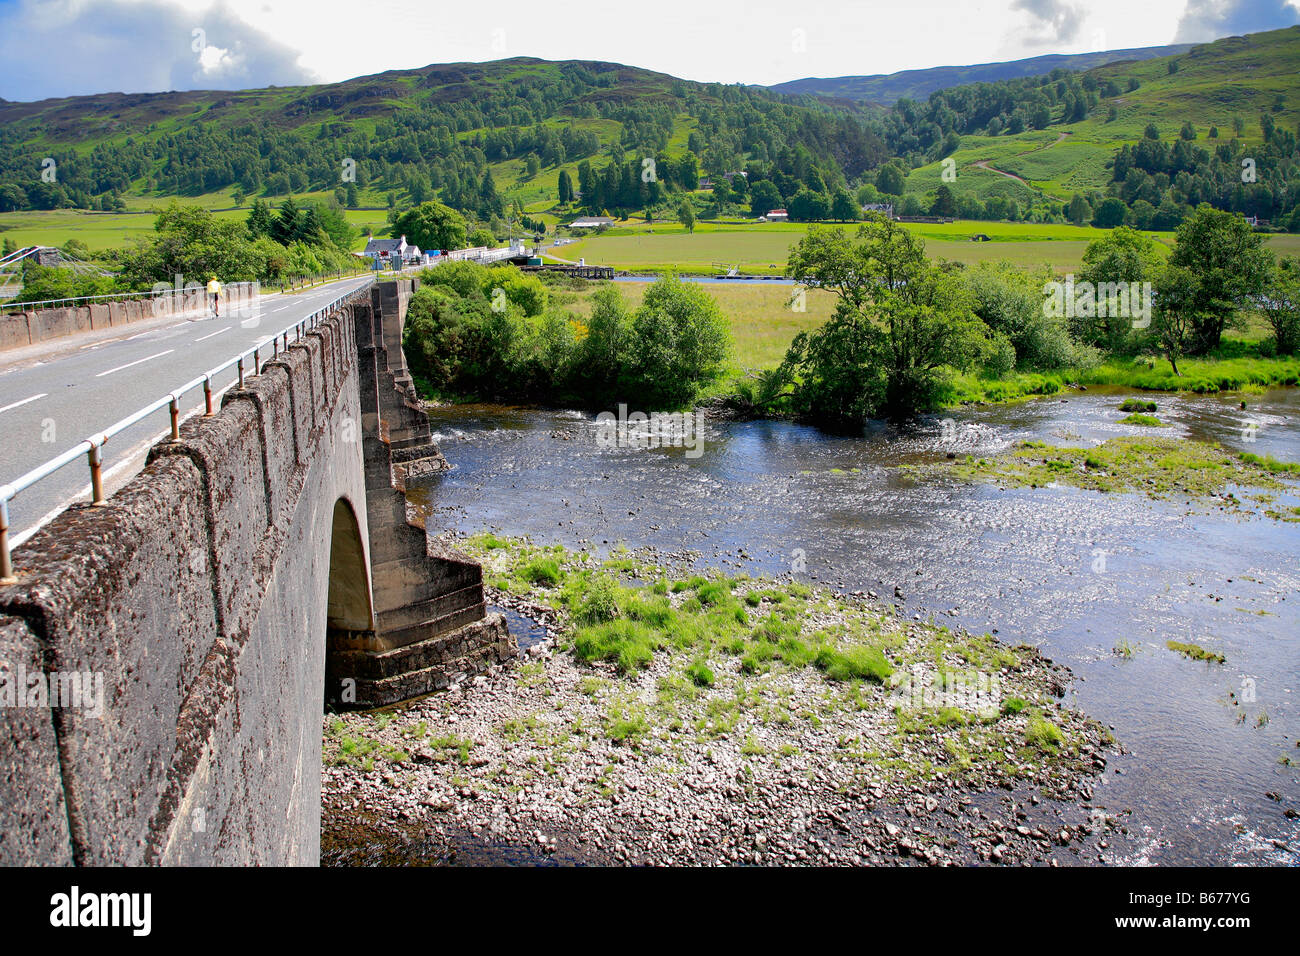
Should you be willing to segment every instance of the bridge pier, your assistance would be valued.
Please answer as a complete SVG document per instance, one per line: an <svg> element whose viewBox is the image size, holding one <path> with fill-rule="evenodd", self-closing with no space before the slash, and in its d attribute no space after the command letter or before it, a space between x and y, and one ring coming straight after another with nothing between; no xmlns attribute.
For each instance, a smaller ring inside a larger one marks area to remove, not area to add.
<svg viewBox="0 0 1300 956"><path fill-rule="evenodd" d="M408 481L449 467L431 437L428 417L418 403L400 345L406 306L416 279L381 283L373 291L369 308L363 302L353 308L363 389L361 395L363 456L365 464L375 626L372 632L331 633L328 640L327 701L338 707L375 707L444 689L515 655L518 651L500 613L487 614L480 565L456 551L431 545L423 521L411 515L405 492Z"/></svg>

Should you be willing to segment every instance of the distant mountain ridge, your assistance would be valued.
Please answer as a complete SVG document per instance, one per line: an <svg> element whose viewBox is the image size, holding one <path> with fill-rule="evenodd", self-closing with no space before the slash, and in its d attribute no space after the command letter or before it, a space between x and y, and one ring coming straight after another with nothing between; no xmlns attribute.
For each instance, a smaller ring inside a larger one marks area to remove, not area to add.
<svg viewBox="0 0 1300 956"><path fill-rule="evenodd" d="M986 82L1047 74L1058 68L1074 71L1083 71L1115 62L1149 59L1180 54L1190 50L1195 44L1171 45L1074 54L1049 54L1019 60L963 66L944 66L885 74L823 78L803 78L769 86L775 92L797 95L807 94L851 100L868 101L889 105L901 98L923 100L936 90L977 82Z"/></svg>

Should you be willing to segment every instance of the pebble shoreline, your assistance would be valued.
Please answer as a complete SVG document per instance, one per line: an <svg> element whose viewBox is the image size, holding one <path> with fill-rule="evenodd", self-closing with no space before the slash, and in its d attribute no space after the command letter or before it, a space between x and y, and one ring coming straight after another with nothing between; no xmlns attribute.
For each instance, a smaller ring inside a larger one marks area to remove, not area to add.
<svg viewBox="0 0 1300 956"><path fill-rule="evenodd" d="M1049 715L1069 743L1058 751L981 754L961 772L934 776L931 767L951 767L962 746L973 746L961 727L930 727L900 735L887 687L862 683L852 694L806 667L767 675L757 687L723 682L679 703L686 722L666 719L651 706L646 736L636 742L614 740L600 730L623 699L631 709L650 699L672 674L672 656L660 654L644 673L621 679L609 664L583 664L564 645L565 614L535 599L494 591L489 600L544 625L552 635L512 661L449 691L378 712L325 715L322 863L344 865L469 862L640 865L846 865L1093 864L1105 861L1106 851L1128 821L1093 802L1110 754L1123 751L1098 724L1059 701L1070 685L1070 670L1027 648L1015 648L1019 663L1000 673L1003 696L1018 696ZM691 720L743 692L754 701L731 725L703 740L691 731ZM369 740L378 757L371 763L337 760L341 738ZM1025 714L1003 714L995 724L1010 737L1024 733ZM925 624L896 620L910 642L933 637ZM836 597L889 614L890 609L861 598ZM771 709L791 701L791 713Z"/></svg>

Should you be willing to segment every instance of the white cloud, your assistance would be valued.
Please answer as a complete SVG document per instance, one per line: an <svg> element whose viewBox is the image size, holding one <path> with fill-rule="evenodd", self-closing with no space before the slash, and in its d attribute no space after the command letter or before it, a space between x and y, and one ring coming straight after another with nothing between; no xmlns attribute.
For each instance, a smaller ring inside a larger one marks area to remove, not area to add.
<svg viewBox="0 0 1300 956"><path fill-rule="evenodd" d="M109 91L138 92L208 88L231 89L314 82L316 75L299 64L300 52L251 26L224 2L195 9L164 0L23 0L0 11L0 61L6 64L0 82L0 97L21 100Z"/></svg>
<svg viewBox="0 0 1300 956"><path fill-rule="evenodd" d="M1268 31L1300 23L1299 4L1282 0L1188 0L1186 9L1179 23L1176 38L1178 42L1203 42L1226 36Z"/></svg>

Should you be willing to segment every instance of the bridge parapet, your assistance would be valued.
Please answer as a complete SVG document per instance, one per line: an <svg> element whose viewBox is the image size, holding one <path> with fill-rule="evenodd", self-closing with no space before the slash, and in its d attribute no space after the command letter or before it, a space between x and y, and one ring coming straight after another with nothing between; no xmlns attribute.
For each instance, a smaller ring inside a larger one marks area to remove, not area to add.
<svg viewBox="0 0 1300 956"><path fill-rule="evenodd" d="M33 693L19 705L0 708L0 815L0 862L111 864L172 863L315 863L319 855L320 720L326 633L331 604L334 511L343 506L364 529L366 493L359 435L360 393L352 317L344 309L226 395L218 414L186 420L178 439L154 446L145 468L102 506L71 506L14 553L17 583L0 589L0 681L14 688L20 662L27 688L63 686L72 675L83 677L91 692L84 701ZM369 556L363 539L351 577L366 582ZM374 617L363 586L367 622Z"/></svg>

